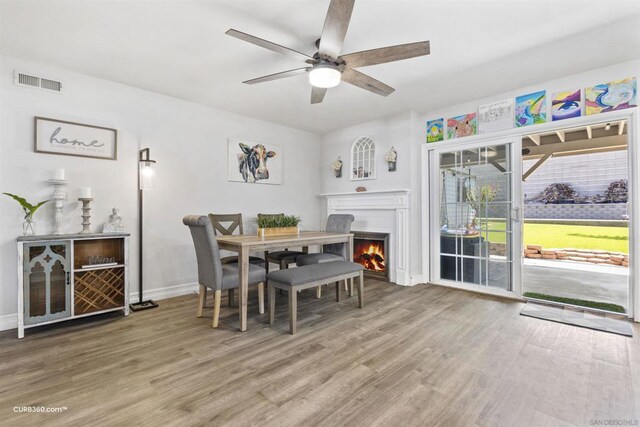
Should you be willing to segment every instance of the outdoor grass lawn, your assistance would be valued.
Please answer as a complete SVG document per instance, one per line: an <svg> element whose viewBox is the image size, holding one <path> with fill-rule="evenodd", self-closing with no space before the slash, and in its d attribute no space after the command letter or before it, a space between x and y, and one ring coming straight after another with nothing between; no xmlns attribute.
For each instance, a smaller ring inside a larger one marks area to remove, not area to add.
<svg viewBox="0 0 640 427"><path fill-rule="evenodd" d="M564 248L589 249L628 253L628 228L624 227L592 226L552 224L524 223L524 245L540 245L544 248ZM504 243L505 239L504 233L489 231L489 242ZM505 222L490 221L488 229L493 230L505 230Z"/></svg>

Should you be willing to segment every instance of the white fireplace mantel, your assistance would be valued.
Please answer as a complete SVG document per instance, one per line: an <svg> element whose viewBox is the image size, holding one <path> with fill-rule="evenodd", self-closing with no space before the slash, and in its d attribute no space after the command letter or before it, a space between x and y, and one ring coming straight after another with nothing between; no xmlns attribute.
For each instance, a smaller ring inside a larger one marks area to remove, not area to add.
<svg viewBox="0 0 640 427"><path fill-rule="evenodd" d="M387 190L338 193L327 193L319 195L327 198L327 214L342 213L351 213L356 217L351 230L367 232L389 233L389 250L387 264L389 271L389 278L391 282L401 285L410 285L409 250L409 213L410 205L409 201L410 189L400 189L396 190Z"/></svg>

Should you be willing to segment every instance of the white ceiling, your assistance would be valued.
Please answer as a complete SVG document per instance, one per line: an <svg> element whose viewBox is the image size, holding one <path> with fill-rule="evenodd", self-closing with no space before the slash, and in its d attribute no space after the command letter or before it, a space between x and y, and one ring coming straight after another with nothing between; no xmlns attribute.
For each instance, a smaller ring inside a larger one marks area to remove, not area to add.
<svg viewBox="0 0 640 427"><path fill-rule="evenodd" d="M321 133L408 110L427 111L589 69L640 57L640 0L492 0L461 1L357 0L342 53L422 40L431 40L431 56L359 69L397 89L387 99L344 83L328 92L322 105L309 105L310 87L305 75L251 86L241 84L243 80L303 66L297 61L225 35L227 29L234 28L312 55L315 51L314 41L320 36L329 0L195 1L23 1L0 0L0 33L2 54L42 62L280 124Z"/></svg>

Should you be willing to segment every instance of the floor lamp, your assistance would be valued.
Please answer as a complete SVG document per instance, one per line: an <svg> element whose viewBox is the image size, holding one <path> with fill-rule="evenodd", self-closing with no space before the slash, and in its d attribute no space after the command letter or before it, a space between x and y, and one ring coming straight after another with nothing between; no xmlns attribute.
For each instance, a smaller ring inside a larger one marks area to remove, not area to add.
<svg viewBox="0 0 640 427"><path fill-rule="evenodd" d="M156 161L150 159L150 151L148 147L139 151L138 195L139 237L139 301L130 305L131 311L138 311L158 307L158 304L151 300L144 301L143 296L143 192L148 189L155 188L155 167Z"/></svg>

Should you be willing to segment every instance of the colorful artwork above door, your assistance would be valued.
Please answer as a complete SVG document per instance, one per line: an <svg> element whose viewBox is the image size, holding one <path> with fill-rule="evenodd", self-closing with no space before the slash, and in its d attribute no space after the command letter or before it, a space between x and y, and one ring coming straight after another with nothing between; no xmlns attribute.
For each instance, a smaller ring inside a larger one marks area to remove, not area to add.
<svg viewBox="0 0 640 427"><path fill-rule="evenodd" d="M515 116L517 128L546 122L546 91L540 91L516 97Z"/></svg>
<svg viewBox="0 0 640 427"><path fill-rule="evenodd" d="M582 104L581 89L577 89L575 90L559 92L553 94L552 105L552 120L554 121L577 117L581 117Z"/></svg>
<svg viewBox="0 0 640 427"><path fill-rule="evenodd" d="M444 119L440 118L442 119L438 119L427 121L427 138L426 142L429 143L438 142L444 140L444 129L443 131L444 123Z"/></svg>
<svg viewBox="0 0 640 427"><path fill-rule="evenodd" d="M478 133L484 133L513 128L514 106L514 102L512 98L503 100L479 106L478 123Z"/></svg>
<svg viewBox="0 0 640 427"><path fill-rule="evenodd" d="M591 87L585 89L585 95L586 115L590 115L629 108L637 106L637 86L635 77L601 84Z"/></svg>
<svg viewBox="0 0 640 427"><path fill-rule="evenodd" d="M477 114L475 112L467 114L453 117L447 120L447 138L450 139L458 138L477 134Z"/></svg>

